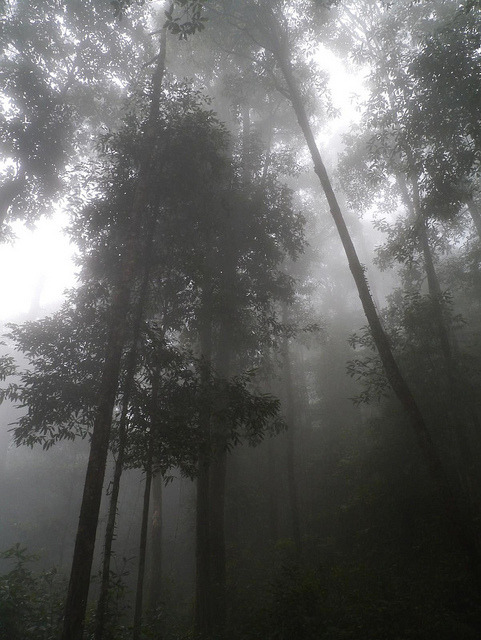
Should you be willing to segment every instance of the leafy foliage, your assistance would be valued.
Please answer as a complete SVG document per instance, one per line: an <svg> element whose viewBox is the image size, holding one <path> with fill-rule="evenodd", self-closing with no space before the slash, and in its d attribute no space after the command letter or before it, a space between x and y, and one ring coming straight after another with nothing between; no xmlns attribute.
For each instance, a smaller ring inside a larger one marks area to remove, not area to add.
<svg viewBox="0 0 481 640"><path fill-rule="evenodd" d="M446 369L439 343L439 336L434 328L436 324L437 303L431 296L422 294L415 290L398 290L390 296L388 305L384 311L384 320L387 326L394 350L409 379L413 380L417 389L424 387L424 397L432 396L433 403L438 392L432 385L426 384L427 379L442 385L447 381L438 374ZM361 350L362 356L350 361L347 368L348 375L360 382L365 388L355 400L357 403L379 401L386 396L389 388L379 357L375 354L369 353L375 350L373 340L367 327L361 334L354 334L349 341L352 348ZM463 324L462 316L452 312L452 297L446 292L440 301L447 325L453 330Z"/></svg>
<svg viewBox="0 0 481 640"><path fill-rule="evenodd" d="M133 11L125 28L116 28L107 3L93 1L64 4L53 0L37 1L7 2L2 17L2 30L0 38L2 97L0 111L0 145L4 159L0 172L0 219L2 223L18 217L32 224L41 214L48 212L54 200L65 194L66 188L76 182L77 177L71 169L91 151L91 131L107 121L112 127L118 113L119 85L113 86L112 77L116 77L121 85L126 86L137 73L136 68L144 54L142 44L132 47L132 32L138 24L138 10Z"/></svg>
<svg viewBox="0 0 481 640"><path fill-rule="evenodd" d="M0 637L11 640L54 640L57 636L59 623L62 613L64 582L55 569L35 574L28 568L28 564L38 557L29 554L18 543L0 554L0 560L15 564L7 573L0 575Z"/></svg>
<svg viewBox="0 0 481 640"><path fill-rule="evenodd" d="M99 324L99 308L89 310L83 318L79 307L66 304L63 310L52 316L20 326L12 325L8 338L14 342L17 349L25 355L29 366L20 375L19 381L11 382L4 391L4 396L26 411L19 419L14 431L15 443L28 445L41 444L45 450L61 439L72 439L77 436L86 437L93 423L96 400L96 386L104 353L104 325Z"/></svg>
<svg viewBox="0 0 481 640"><path fill-rule="evenodd" d="M165 10L165 22L164 26L174 35L178 35L180 40L186 40L189 36L201 31L205 28L205 23L207 19L203 14L204 10L205 0L173 0L170 4L169 8ZM115 0L111 0L111 4L113 8L115 17L120 19L124 16L126 11L134 4L143 5L146 0Z"/></svg>

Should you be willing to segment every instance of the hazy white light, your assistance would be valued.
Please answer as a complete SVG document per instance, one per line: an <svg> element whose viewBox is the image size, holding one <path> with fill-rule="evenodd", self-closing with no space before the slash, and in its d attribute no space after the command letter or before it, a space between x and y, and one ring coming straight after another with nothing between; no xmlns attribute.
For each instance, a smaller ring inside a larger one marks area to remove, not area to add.
<svg viewBox="0 0 481 640"><path fill-rule="evenodd" d="M61 302L63 291L75 283L75 267L72 260L75 250L61 230L68 220L64 214L57 214L48 219L43 219L38 222L35 229L30 230L20 223L14 223L12 227L17 239L13 244L0 244L0 321L12 320L30 311L37 294L39 307L48 311Z"/></svg>
<svg viewBox="0 0 481 640"><path fill-rule="evenodd" d="M355 75L340 58L323 46L320 46L315 59L317 66L329 75L328 86L332 105L337 111L337 117L331 118L326 122L322 122L323 126L317 137L322 149L324 160L330 170L337 165L338 155L343 148L343 137L349 130L352 125L360 121L362 106L368 94L365 84L365 74L359 69Z"/></svg>
<svg viewBox="0 0 481 640"><path fill-rule="evenodd" d="M368 93L365 84L365 73L358 69L356 73L351 72L340 58L326 48L322 46L318 49L317 62L320 68L328 72L329 76L329 87L333 106L340 111L338 119L347 123L360 120L360 105L366 98Z"/></svg>

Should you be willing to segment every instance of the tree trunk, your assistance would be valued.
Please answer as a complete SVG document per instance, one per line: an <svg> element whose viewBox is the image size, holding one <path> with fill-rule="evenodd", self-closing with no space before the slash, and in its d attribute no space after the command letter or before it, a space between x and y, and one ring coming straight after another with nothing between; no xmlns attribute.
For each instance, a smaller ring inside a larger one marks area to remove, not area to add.
<svg viewBox="0 0 481 640"><path fill-rule="evenodd" d="M97 604L95 623L94 640L103 640L104 636L106 614L108 610L108 606L110 579L110 568L117 510L118 499L120 487L120 482L123 469L126 435L125 419L126 413L123 406L120 422L119 431L119 448L114 470L108 516L105 534L102 569L100 592Z"/></svg>
<svg viewBox="0 0 481 640"><path fill-rule="evenodd" d="M212 626L211 595L210 540L209 519L210 521L209 494L210 419L210 408L204 405L200 419L206 442L199 454L197 481L196 520L196 575L194 625L196 635L203 639L208 637ZM205 369L203 373L203 383L208 384L212 355L212 285L207 277L203 288L202 297L200 327L199 335L201 355L205 362Z"/></svg>
<svg viewBox="0 0 481 640"><path fill-rule="evenodd" d="M153 610L160 605L162 589L162 567L163 543L162 539L163 525L162 508L163 478L159 473L153 478L152 487L151 545L151 559L150 578L149 601L149 608Z"/></svg>
<svg viewBox="0 0 481 640"><path fill-rule="evenodd" d="M155 182L155 168L150 165L151 150L155 142L155 124L159 110L160 92L165 63L165 36L164 32L153 80L153 88L148 125L145 137L145 151L130 215L127 239L121 262L119 279L112 293L110 312L111 320L104 364L99 389L98 402L85 481L64 616L62 640L82 640L83 630L98 521L108 450L113 410L118 386L122 354L127 330L131 283L135 272L138 250L138 239L145 211L148 207L151 195L151 187Z"/></svg>
<svg viewBox="0 0 481 640"><path fill-rule="evenodd" d="M267 454L268 455L269 493L268 500L269 498L269 538L271 543L275 543L279 537L279 526L278 503L278 486L277 479L278 475L275 445L275 441L272 437L267 444L268 449Z"/></svg>
<svg viewBox="0 0 481 640"><path fill-rule="evenodd" d="M441 288L434 264L433 256L427 232L426 223L421 210L419 190L416 177L412 177L412 201L409 195L408 189L405 181L404 176L398 176L397 181L399 187L405 204L414 222L421 245L424 261L429 293L432 301L436 323L436 328L441 348L446 364L448 377L452 378L455 365L449 335L443 315L442 302L442 293Z"/></svg>
<svg viewBox="0 0 481 640"><path fill-rule="evenodd" d="M312 132L300 92L294 77L287 45L287 35L282 33L279 23L272 14L270 31L274 44L273 52L287 85L289 97L313 160L314 168L325 194L330 210L344 249L374 341L384 367L387 378L393 390L406 411L422 454L431 475L438 488L445 507L447 520L458 540L460 547L466 555L471 569L480 583L481 581L480 569L481 561L474 524L464 513L462 508L455 496L431 436L417 403L396 362L387 336L384 330L372 299L363 268L358 257Z"/></svg>
<svg viewBox="0 0 481 640"><path fill-rule="evenodd" d="M219 639L224 638L226 619L226 556L225 533L225 491L227 460L227 451L223 448L216 452L215 457L209 465L209 546L211 589L210 593L211 605L211 634L213 638ZM221 441L220 446L224 446Z"/></svg>
<svg viewBox="0 0 481 640"><path fill-rule="evenodd" d="M442 303L442 292L434 265L431 249L424 219L419 226L419 236L422 245L429 291L433 306L438 336L445 364L446 376L452 395L448 401L450 406L446 412L454 438L455 443L458 453L457 468L460 480L464 491L472 503L476 502L474 481L475 475L475 461L473 457L467 430L467 425L474 412L471 401L467 396L464 385L468 383L458 365L452 349L448 331L444 317Z"/></svg>
<svg viewBox="0 0 481 640"><path fill-rule="evenodd" d="M448 331L444 317L442 302L442 293L441 288L434 264L433 256L429 241L425 220L422 219L419 225L418 236L421 242L424 260L429 292L433 306L439 340L441 348L448 370L448 377L452 379L455 367L456 367Z"/></svg>
<svg viewBox="0 0 481 640"><path fill-rule="evenodd" d="M136 368L140 333L143 316L148 294L154 233L156 220L153 215L147 239L145 270L137 304L132 335L132 346L127 359L121 414L119 422L119 437L117 457L115 464L105 537L100 591L96 613L94 640L102 640L104 636L105 617L108 610L108 604L110 573L110 567L117 512L118 499L120 488L120 482L123 469L127 436L127 416Z"/></svg>
<svg viewBox="0 0 481 640"><path fill-rule="evenodd" d="M91 446L77 533L67 599L62 640L82 640L84 619L86 609L96 534L108 449L113 408L115 400L120 369L120 363L125 334L126 324L124 309L128 304L129 299L128 284L126 279L117 289L112 307L112 321L104 369L100 387L100 402L98 406L91 442Z"/></svg>
<svg viewBox="0 0 481 640"><path fill-rule="evenodd" d="M422 249L429 293L433 306L436 329L445 365L446 379L453 395L448 399L448 406L446 413L451 431L454 435L455 445L459 457L456 462L459 478L465 493L470 498L472 509L479 501L478 492L475 488L477 475L475 470L476 466L469 441L467 426L473 419L477 422L474 408L466 390L470 385L459 366L452 348L450 337L444 316L441 288L434 264L433 253L431 248L427 231L427 226L421 208L421 203L417 179L414 175L411 180L412 192L412 201L403 175L398 177L398 184L405 204L416 226Z"/></svg>
<svg viewBox="0 0 481 640"><path fill-rule="evenodd" d="M217 434L214 441L210 426L211 415L207 407L204 417L209 449L201 456L197 481L197 566L196 589L196 613L195 628L201 638L223 638L225 632L226 616L226 560L225 537L225 488L227 464L226 441L224 434ZM217 373L224 378L228 377L231 355L229 322L231 318L228 313L222 320L217 343L216 366ZM203 301L202 312L204 323L200 338L202 355L211 363L213 346L212 335L211 292L207 290L208 294ZM226 280L231 277L232 255L226 257L229 264L225 267Z"/></svg>
<svg viewBox="0 0 481 640"><path fill-rule="evenodd" d="M152 456L153 442L151 441L150 446L149 459L146 468L146 475L142 515L141 532L139 550L139 558L134 615L133 628L133 640L140 640L141 636L142 613L143 607L143 597L145 570L149 515L150 499L152 480ZM151 433L151 440L154 438Z"/></svg>
<svg viewBox="0 0 481 640"><path fill-rule="evenodd" d="M156 418L157 404L159 395L160 373L157 369L152 372L152 379L150 421L150 431L148 439L148 445L147 459L145 469L146 477L146 481L144 494L139 551L139 557L133 627L133 640L140 640L141 636L141 630L143 606L143 598L145 575L146 553L149 524L149 513L151 492L153 473L153 459L154 443L158 435L157 430Z"/></svg>
<svg viewBox="0 0 481 640"><path fill-rule="evenodd" d="M295 436L296 426L294 400L293 380L288 338L285 337L283 343L284 386L284 396L286 407L286 419L288 427L287 436L287 450L286 463L288 486L288 491L291 520L291 526L296 555L299 561L301 554L300 516L297 479L295 460ZM285 306L283 322L287 323L287 309Z"/></svg>
<svg viewBox="0 0 481 640"><path fill-rule="evenodd" d="M206 454L201 454L199 458L199 465L197 479L196 524L196 583L195 616L194 624L196 635L202 639L208 638L212 626L211 619L212 614L211 609L210 543L209 534L209 463Z"/></svg>
<svg viewBox="0 0 481 640"><path fill-rule="evenodd" d="M209 511L211 580L212 594L212 631L216 639L224 638L226 623L226 553L225 530L225 492L227 468L227 434L221 430L217 435L214 445L214 458L211 462L209 473ZM230 374L232 357L232 327L235 320L235 297L230 297L235 290L237 255L234 245L229 242L224 247L223 279L221 285L225 303L219 329L216 358L216 372L222 378L227 380ZM246 107L244 121L244 169L246 173L246 180L250 178L248 165L250 121L248 107Z"/></svg>

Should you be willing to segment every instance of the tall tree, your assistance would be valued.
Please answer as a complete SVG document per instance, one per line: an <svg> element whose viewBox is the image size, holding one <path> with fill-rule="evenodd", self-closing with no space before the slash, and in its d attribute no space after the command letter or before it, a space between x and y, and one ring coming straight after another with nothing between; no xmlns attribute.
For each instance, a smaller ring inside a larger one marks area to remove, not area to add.
<svg viewBox="0 0 481 640"><path fill-rule="evenodd" d="M348 230L337 198L333 189L313 133L304 104L303 96L296 78L292 60L292 39L289 32L289 22L296 21L296 16L289 16L283 3L270 0L260 4L248 3L241 10L228 4L221 7L230 20L249 32L260 50L269 53L281 76L284 85L283 89L292 105L313 161L315 170L329 205L330 211L346 254L348 261L371 332L392 389L407 412L428 468L438 487L445 505L446 518L456 535L475 573L479 578L481 562L477 539L471 519L467 516L453 491L429 430L417 402L405 380L394 357L389 339L384 330L370 292L364 269L359 259ZM296 27L302 29L297 21Z"/></svg>
<svg viewBox="0 0 481 640"><path fill-rule="evenodd" d="M165 62L165 35L158 54L152 85L152 93L148 120L145 133L143 161L139 169L138 181L128 219L129 223L120 268L119 278L113 292L110 312L111 319L103 371L99 387L98 406L92 434L91 447L77 534L64 619L63 640L78 640L82 637L98 519L107 457L113 408L117 391L122 353L126 334L131 282L134 275L139 247L138 240L145 214L152 201L153 167L151 161L155 148L155 127L159 109L160 94Z"/></svg>
<svg viewBox="0 0 481 640"><path fill-rule="evenodd" d="M411 75L418 53L418 43L412 40L412 30L419 22L428 39L439 20L418 9L409 19L409 28L400 41L395 26L405 29L406 7L400 2L397 7L389 11L382 8L370 15L371 24L356 5L346 8L347 22L355 32L359 48L368 49L371 68L371 93L362 121L362 131L358 137L350 136L356 150L349 146L344 159L346 182L350 183L349 191L356 201L372 202L373 192L381 188L384 196L383 214L400 199L409 214L407 234L392 234L391 247L400 262L411 258L413 239L417 237L418 249L422 257L432 306L435 328L444 362L440 371L445 377L452 394L452 405L448 412L461 461L459 473L464 479L464 488L474 497L475 471L467 434L470 424L477 421L470 385L454 353L445 306L445 298L436 269L435 229L430 230L437 220L453 218L457 213L455 202L462 203L461 199L452 192L453 198L445 198L436 189L441 177L446 187L459 166L455 161L447 175L443 163L434 162L434 156L442 157L442 150L452 143L451 135L438 139L436 147L426 134L435 130L432 126L432 109L426 109L422 99L416 99L420 82ZM457 148L458 159L469 155ZM361 149L364 161L358 156ZM390 250L381 252L385 257ZM437 441L439 434L433 433Z"/></svg>

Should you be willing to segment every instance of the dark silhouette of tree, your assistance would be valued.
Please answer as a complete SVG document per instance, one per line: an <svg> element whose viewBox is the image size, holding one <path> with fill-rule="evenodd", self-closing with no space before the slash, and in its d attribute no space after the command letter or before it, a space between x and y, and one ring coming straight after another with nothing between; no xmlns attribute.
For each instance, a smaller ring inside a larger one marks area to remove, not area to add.
<svg viewBox="0 0 481 640"><path fill-rule="evenodd" d="M477 538L471 518L465 513L452 488L428 427L416 401L394 357L388 336L384 330L370 292L364 269L359 259L321 156L307 115L301 90L295 75L291 35L289 31L289 19L283 12L282 3L267 2L260 4L248 4L240 10L228 4L221 7L230 21L248 31L260 50L269 53L281 76L278 85L291 102L314 164L314 168L328 202L329 208L343 246L375 344L384 367L389 383L408 415L427 466L438 487L445 504L446 517L458 539L475 574L479 577L480 561Z"/></svg>

